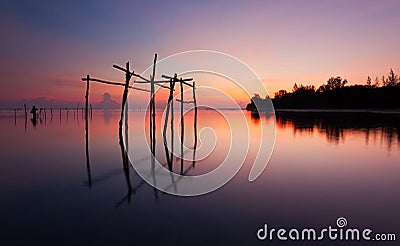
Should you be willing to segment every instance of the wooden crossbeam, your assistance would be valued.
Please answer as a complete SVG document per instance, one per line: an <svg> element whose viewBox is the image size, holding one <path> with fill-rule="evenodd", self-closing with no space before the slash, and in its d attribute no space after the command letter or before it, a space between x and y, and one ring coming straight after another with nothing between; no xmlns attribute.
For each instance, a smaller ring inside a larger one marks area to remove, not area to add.
<svg viewBox="0 0 400 246"><path fill-rule="evenodd" d="M167 80L155 80L154 83L157 84L168 83L171 81ZM151 81L140 81L136 80L135 83L151 83Z"/></svg>
<svg viewBox="0 0 400 246"><path fill-rule="evenodd" d="M121 67L117 65L113 65L113 67L124 72L136 77L143 79L145 81L149 82L151 81L143 77L139 74L134 73L134 71L130 72L132 71L125 70L127 69Z"/></svg>
<svg viewBox="0 0 400 246"><path fill-rule="evenodd" d="M113 65L113 67L124 72L136 77L137 77L143 80L144 81L135 81L135 83L152 83L152 81L148 79L145 78L139 74L134 73L134 71L129 71L124 68L121 67L117 65ZM161 83L165 83L169 82L169 80L167 81L153 81L154 84L163 88L169 89L169 87L162 85L158 85Z"/></svg>
<svg viewBox="0 0 400 246"><path fill-rule="evenodd" d="M89 82L90 81L101 83L120 86L125 86L125 84L118 82L107 81L93 78L89 78ZM150 92L150 90L145 89L132 86L127 86L132 89L141 91ZM82 81L87 81L87 78L82 78Z"/></svg>
<svg viewBox="0 0 400 246"><path fill-rule="evenodd" d="M134 71L129 71L124 68L121 67L117 65L113 65L113 67L119 70L131 75L139 78L143 80L144 81L135 81L135 83L152 83L152 81L148 79L145 78L139 74L134 73ZM163 88L169 89L169 87L162 85L159 84L162 83L166 83L170 81L153 81L154 84Z"/></svg>
<svg viewBox="0 0 400 246"><path fill-rule="evenodd" d="M170 89L170 87L163 85L162 84L170 81L154 81L153 83L158 86L166 89ZM146 84L150 84L153 82L149 81L150 82L144 81L136 81L133 83Z"/></svg>
<svg viewBox="0 0 400 246"><path fill-rule="evenodd" d="M181 101L180 99L176 99L177 102L188 103L186 104L196 103L193 101Z"/></svg>
<svg viewBox="0 0 400 246"><path fill-rule="evenodd" d="M189 83L185 82L188 81L192 81L193 79L194 78L181 79L183 78L177 79L176 75L175 77L168 76L166 75L162 75L162 78L170 79L174 79L177 82L181 82L182 80L182 83L188 86L193 87L193 85Z"/></svg>
<svg viewBox="0 0 400 246"><path fill-rule="evenodd" d="M163 78L170 79L174 79L175 78L177 80L181 80L176 78L177 77L173 77L166 75L162 75ZM186 79L182 79L182 81L191 81L194 79L192 78L188 78Z"/></svg>

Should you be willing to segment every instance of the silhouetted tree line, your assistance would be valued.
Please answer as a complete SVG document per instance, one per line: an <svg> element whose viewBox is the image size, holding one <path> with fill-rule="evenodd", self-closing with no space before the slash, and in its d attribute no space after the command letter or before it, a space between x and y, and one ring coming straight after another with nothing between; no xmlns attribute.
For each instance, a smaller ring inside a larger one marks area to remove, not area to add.
<svg viewBox="0 0 400 246"><path fill-rule="evenodd" d="M376 77L374 83L369 75L365 85L356 85L346 86L347 80L340 77L341 76L329 78L327 82L316 89L314 85L294 85L292 92L288 92L285 90L280 90L275 93L275 97L272 100L275 108L349 108L353 109L370 108L400 108L400 80L398 75L391 69L389 74L387 77L383 76L381 81Z"/></svg>
<svg viewBox="0 0 400 246"><path fill-rule="evenodd" d="M246 109L254 112L258 111L262 112L263 111L273 111L273 107L272 102L268 96L264 99L259 96L259 94L255 94L254 97L251 98L251 103L247 104Z"/></svg>

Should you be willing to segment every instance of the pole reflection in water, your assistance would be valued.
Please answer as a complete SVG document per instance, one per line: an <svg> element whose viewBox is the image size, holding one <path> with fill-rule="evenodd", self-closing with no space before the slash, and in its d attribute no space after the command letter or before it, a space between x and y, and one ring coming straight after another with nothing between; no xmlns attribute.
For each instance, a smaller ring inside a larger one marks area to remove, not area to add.
<svg viewBox="0 0 400 246"><path fill-rule="evenodd" d="M88 180L88 187L91 188L92 186L92 182L90 165L89 150L89 134L88 117L88 113L86 110L85 115L85 148L86 160L86 164ZM60 111L60 120L61 118L61 109Z"/></svg>

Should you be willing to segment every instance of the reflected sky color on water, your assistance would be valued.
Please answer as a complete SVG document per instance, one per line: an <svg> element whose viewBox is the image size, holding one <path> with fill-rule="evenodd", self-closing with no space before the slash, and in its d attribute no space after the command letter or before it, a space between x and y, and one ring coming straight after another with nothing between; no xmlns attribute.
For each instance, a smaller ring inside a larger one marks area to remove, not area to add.
<svg viewBox="0 0 400 246"><path fill-rule="evenodd" d="M53 112L53 118L47 113L46 121L38 122L34 127L28 118L25 129L25 118L19 113L15 121L13 113L0 113L1 139L0 170L2 174L0 181L2 222L0 226L3 242L19 244L28 243L85 244L90 243L113 244L132 244L138 242L150 244L168 243L197 245L209 242L224 244L257 244L256 231L265 223L274 227L297 228L311 227L320 228L335 224L338 217L345 216L352 227L369 227L376 231L400 233L400 215L397 210L400 205L400 141L398 123L399 117L379 114L332 114L278 113L276 120L276 145L269 164L260 177L253 183L246 181L257 150L259 128L274 122L274 117L267 114L255 115L244 111L251 138L249 152L242 169L227 185L207 195L187 198L164 194L145 183L130 168L129 179L132 189L129 194L118 138L119 111L93 111L93 118L89 120L89 161L91 181L89 185L85 149L85 122L81 113L70 110L68 118L64 110L60 119L58 111ZM216 168L228 150L229 135L228 125L215 111L199 110L199 130L207 126L213 128L218 140L215 151L211 155L195 164L187 175L206 173ZM130 161L150 162L146 157L146 143L135 142L135 132L144 130L143 119L137 118L137 125L129 125L129 146L136 154ZM185 144L189 146L193 141L192 116L190 112L185 119L187 123ZM157 139L156 156L162 161L165 156L162 139ZM129 112L130 122L135 122L138 112ZM233 118L242 113L238 111L225 111ZM193 164L187 161L184 168ZM235 129L235 121L230 126ZM179 166L173 170L179 172ZM280 243L275 241L268 244Z"/></svg>

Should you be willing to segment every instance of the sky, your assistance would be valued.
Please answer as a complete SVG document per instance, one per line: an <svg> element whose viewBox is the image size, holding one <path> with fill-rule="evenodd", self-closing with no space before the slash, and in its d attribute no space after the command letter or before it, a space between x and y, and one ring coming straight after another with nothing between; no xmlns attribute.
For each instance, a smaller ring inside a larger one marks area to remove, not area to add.
<svg viewBox="0 0 400 246"><path fill-rule="evenodd" d="M149 0L135 1L62 1L40 0L36 1L4 0L0 2L0 28L1 32L0 47L0 107L20 106L22 100L40 99L50 101L55 105L84 102L85 85L79 79L89 74L99 78L114 80L123 80L121 73L112 68L113 64L124 64L129 60L135 72L141 73L152 63L154 52L162 59L176 53L192 50L212 50L228 54L246 63L261 79L271 96L279 89L291 90L294 83L312 84L318 86L326 82L329 77L340 76L347 79L350 84L365 84L367 76L382 78L392 68L400 74L400 31L400 1L351 1L222 1L216 0L194 1L153 1ZM105 92L109 93L112 99L119 101L122 93L122 88L105 85L92 85L90 99L94 103L101 101ZM241 103L248 100L242 95L237 94Z"/></svg>

